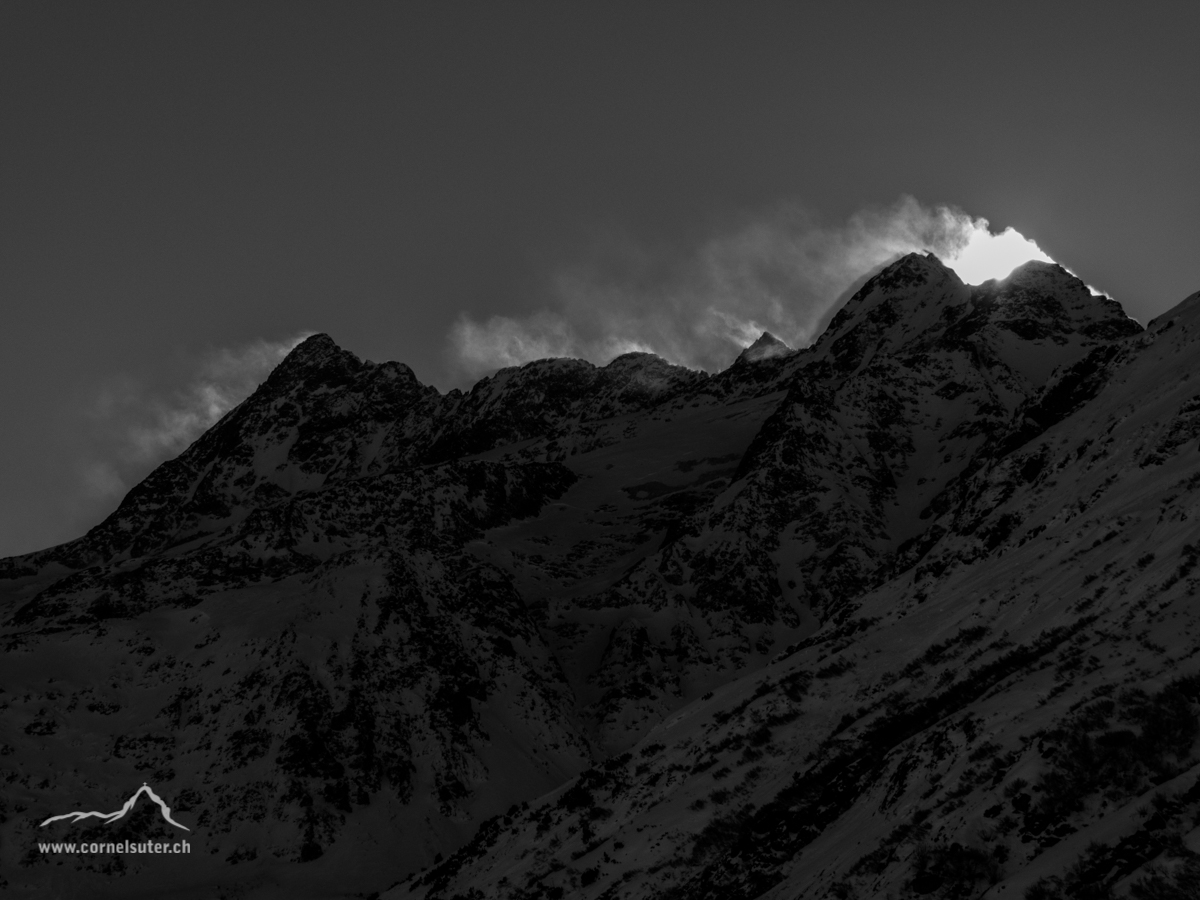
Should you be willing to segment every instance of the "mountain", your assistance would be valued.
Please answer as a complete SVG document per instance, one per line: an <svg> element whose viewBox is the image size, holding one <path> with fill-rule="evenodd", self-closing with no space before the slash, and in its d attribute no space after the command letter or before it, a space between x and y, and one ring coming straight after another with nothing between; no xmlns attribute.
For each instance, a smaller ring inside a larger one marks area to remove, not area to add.
<svg viewBox="0 0 1200 900"><path fill-rule="evenodd" d="M764 359L768 359L791 354L793 349L769 332L764 331L761 336L742 352L735 361L735 365L754 363Z"/></svg>
<svg viewBox="0 0 1200 900"><path fill-rule="evenodd" d="M53 884L88 893L269 896L506 897L1020 897L1185 896L1200 876L1200 662L1194 661L1199 551L1187 525L1200 503L1200 398L1191 387L1200 293L1144 329L1059 266L1031 261L1003 280L970 288L933 256L912 254L879 271L849 299L813 346L794 351L767 333L724 371L710 375L631 353L603 367L559 358L501 371L464 393L424 387L403 364L362 362L320 334L297 347L251 397L131 491L111 517L77 541L0 563L4 886L13 895L44 896ZM154 783L197 847L186 859L54 858L36 852L41 833L95 835L106 825L37 824L69 809L110 809L145 780Z"/></svg>

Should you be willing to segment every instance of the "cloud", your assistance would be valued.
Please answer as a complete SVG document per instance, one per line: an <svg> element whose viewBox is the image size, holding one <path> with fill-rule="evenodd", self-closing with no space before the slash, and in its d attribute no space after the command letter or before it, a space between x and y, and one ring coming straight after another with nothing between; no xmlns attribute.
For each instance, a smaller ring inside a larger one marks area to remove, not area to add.
<svg viewBox="0 0 1200 900"><path fill-rule="evenodd" d="M310 334L306 332L284 341L259 340L234 348L212 350L197 361L178 386L150 385L128 376L115 377L96 391L85 416L89 427L81 442L87 456L79 461L78 470L84 495L91 503L109 502L121 496L156 464L177 455L245 398L295 346Z"/></svg>
<svg viewBox="0 0 1200 900"><path fill-rule="evenodd" d="M906 195L890 206L859 211L839 226L823 225L812 212L797 204L782 204L714 235L687 252L661 255L628 246L604 248L593 261L563 268L552 275L547 306L524 316L495 315L481 321L461 314L448 335L451 357L458 367L471 376L549 356L577 356L601 364L628 350L647 350L684 365L711 370L723 368L766 329L793 346L810 344L832 305L855 281L876 267L911 251L932 251L947 262L993 238L986 221L948 206L926 207Z"/></svg>

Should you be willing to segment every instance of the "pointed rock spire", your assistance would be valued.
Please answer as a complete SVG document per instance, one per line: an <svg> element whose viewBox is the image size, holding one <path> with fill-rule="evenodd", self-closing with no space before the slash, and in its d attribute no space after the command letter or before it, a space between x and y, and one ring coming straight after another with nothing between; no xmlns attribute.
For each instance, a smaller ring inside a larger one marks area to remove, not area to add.
<svg viewBox="0 0 1200 900"><path fill-rule="evenodd" d="M319 333L307 337L292 349L271 374L268 381L276 383L309 378L318 372L331 376L346 375L360 370L364 364L357 356L343 349L327 334Z"/></svg>
<svg viewBox="0 0 1200 900"><path fill-rule="evenodd" d="M764 331L761 336L738 356L738 362L751 363L788 354L794 351L791 347L768 331Z"/></svg>

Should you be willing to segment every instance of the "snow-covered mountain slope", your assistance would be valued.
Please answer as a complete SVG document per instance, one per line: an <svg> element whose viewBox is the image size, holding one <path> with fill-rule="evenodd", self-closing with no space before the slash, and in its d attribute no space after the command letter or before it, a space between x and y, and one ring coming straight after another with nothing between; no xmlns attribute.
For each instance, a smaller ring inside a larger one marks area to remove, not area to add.
<svg viewBox="0 0 1200 900"><path fill-rule="evenodd" d="M997 879L996 896L1021 896L1025 882L1067 874L1090 838L1124 827L1148 848L1191 814L1188 732L1199 694L1187 677L1189 574L1198 557L1183 529L1200 476L1190 377L1196 297L1146 332L1060 267L1031 262L1003 281L970 288L931 256L909 255L867 280L812 347L793 352L767 335L723 373L707 376L633 353L600 368L575 360L542 360L442 396L401 365L363 363L322 335L301 344L254 394L177 459L161 466L102 524L74 543L0 563L6 789L1 857L7 890L36 894L57 877L82 890L242 891L245 896L346 896L380 890L408 876L392 896L901 896L907 891L974 897ZM58 864L32 851L37 822L70 809L110 807L144 780L167 799L203 849L182 868L124 858L121 881L97 859ZM1149 786L1179 784L1179 799L1156 831L1135 813ZM1082 775L1064 762L1089 753L1097 773Z"/></svg>
<svg viewBox="0 0 1200 900"><path fill-rule="evenodd" d="M619 753L644 733L645 726L735 671L759 663L810 630L816 620L836 623L848 615L857 596L883 576L900 551L925 545L940 525L924 511L1010 423L1016 410L1043 386L1050 371L1140 330L1110 301L1092 297L1083 284L1058 267L1029 264L1002 284L971 290L933 257L910 256L883 272L855 294L814 348L789 358L788 392L761 398L775 407L726 478L668 522L659 547L589 596L570 595L551 608L557 653L589 664L589 713L605 750ZM670 419L672 427L684 434L682 419Z"/></svg>
<svg viewBox="0 0 1200 900"><path fill-rule="evenodd" d="M892 577L856 599L853 610L753 674L732 682L662 723L637 745L535 803L485 825L464 851L386 895L392 897L496 896L667 897L1192 897L1200 867L1200 668L1196 606L1200 549L1192 523L1200 512L1200 427L1193 378L1200 341L1200 295L1195 295L1138 335L1061 370L979 454L929 519L935 536Z"/></svg>

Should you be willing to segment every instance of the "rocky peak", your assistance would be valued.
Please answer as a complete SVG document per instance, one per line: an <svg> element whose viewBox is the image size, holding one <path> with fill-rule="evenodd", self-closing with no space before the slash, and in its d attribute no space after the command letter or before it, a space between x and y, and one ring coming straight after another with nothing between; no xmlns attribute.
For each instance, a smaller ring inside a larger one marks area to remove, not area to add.
<svg viewBox="0 0 1200 900"><path fill-rule="evenodd" d="M861 294L871 285L880 290L893 293L903 287L937 283L945 280L960 281L957 274L933 253L910 252L888 265L868 282Z"/></svg>
<svg viewBox="0 0 1200 900"><path fill-rule="evenodd" d="M998 320L1030 316L1058 320L1063 327L1088 333L1090 327L1100 325L1105 337L1114 337L1140 330L1136 322L1128 318L1119 304L1109 297L1093 293L1084 282L1061 265L1033 260L1016 267L1005 279L988 281L972 289L972 304L995 303L994 317Z"/></svg>
<svg viewBox="0 0 1200 900"><path fill-rule="evenodd" d="M793 349L784 342L769 332L765 330L756 341L742 351L735 362L746 364L774 358L792 353Z"/></svg>
<svg viewBox="0 0 1200 900"><path fill-rule="evenodd" d="M656 354L645 352L630 352L615 358L601 369L601 385L605 387L624 388L635 388L652 394L670 391L684 385L690 385L705 379L704 373L671 363Z"/></svg>
<svg viewBox="0 0 1200 900"><path fill-rule="evenodd" d="M992 348L992 352L1034 385L1041 386L1055 367L1073 364L1097 343L1121 339L1141 332L1141 326L1127 316L1121 306L1109 297L1093 293L1083 281L1058 264L1032 260L1018 267L1003 280L991 280L970 289L970 311L955 326L960 333L972 332Z"/></svg>
<svg viewBox="0 0 1200 900"><path fill-rule="evenodd" d="M315 377L337 381L353 375L367 365L352 353L343 349L327 334L319 333L306 338L295 347L272 372L266 383L275 386L297 381L310 381Z"/></svg>
<svg viewBox="0 0 1200 900"><path fill-rule="evenodd" d="M627 373L636 373L648 370L676 368L660 356L651 352L633 351L617 356L604 366L603 370L612 374Z"/></svg>
<svg viewBox="0 0 1200 900"><path fill-rule="evenodd" d="M890 352L943 320L947 310L965 306L970 296L970 291L956 274L932 254L910 253L885 268L863 285L834 317L826 331L814 345L814 352L829 355L839 370L852 370L881 353Z"/></svg>
<svg viewBox="0 0 1200 900"><path fill-rule="evenodd" d="M1065 281L1082 283L1078 278L1061 265L1057 263L1038 260L1030 260L1016 267L1004 279L993 279L1012 285L1035 285L1040 283L1061 284Z"/></svg>

